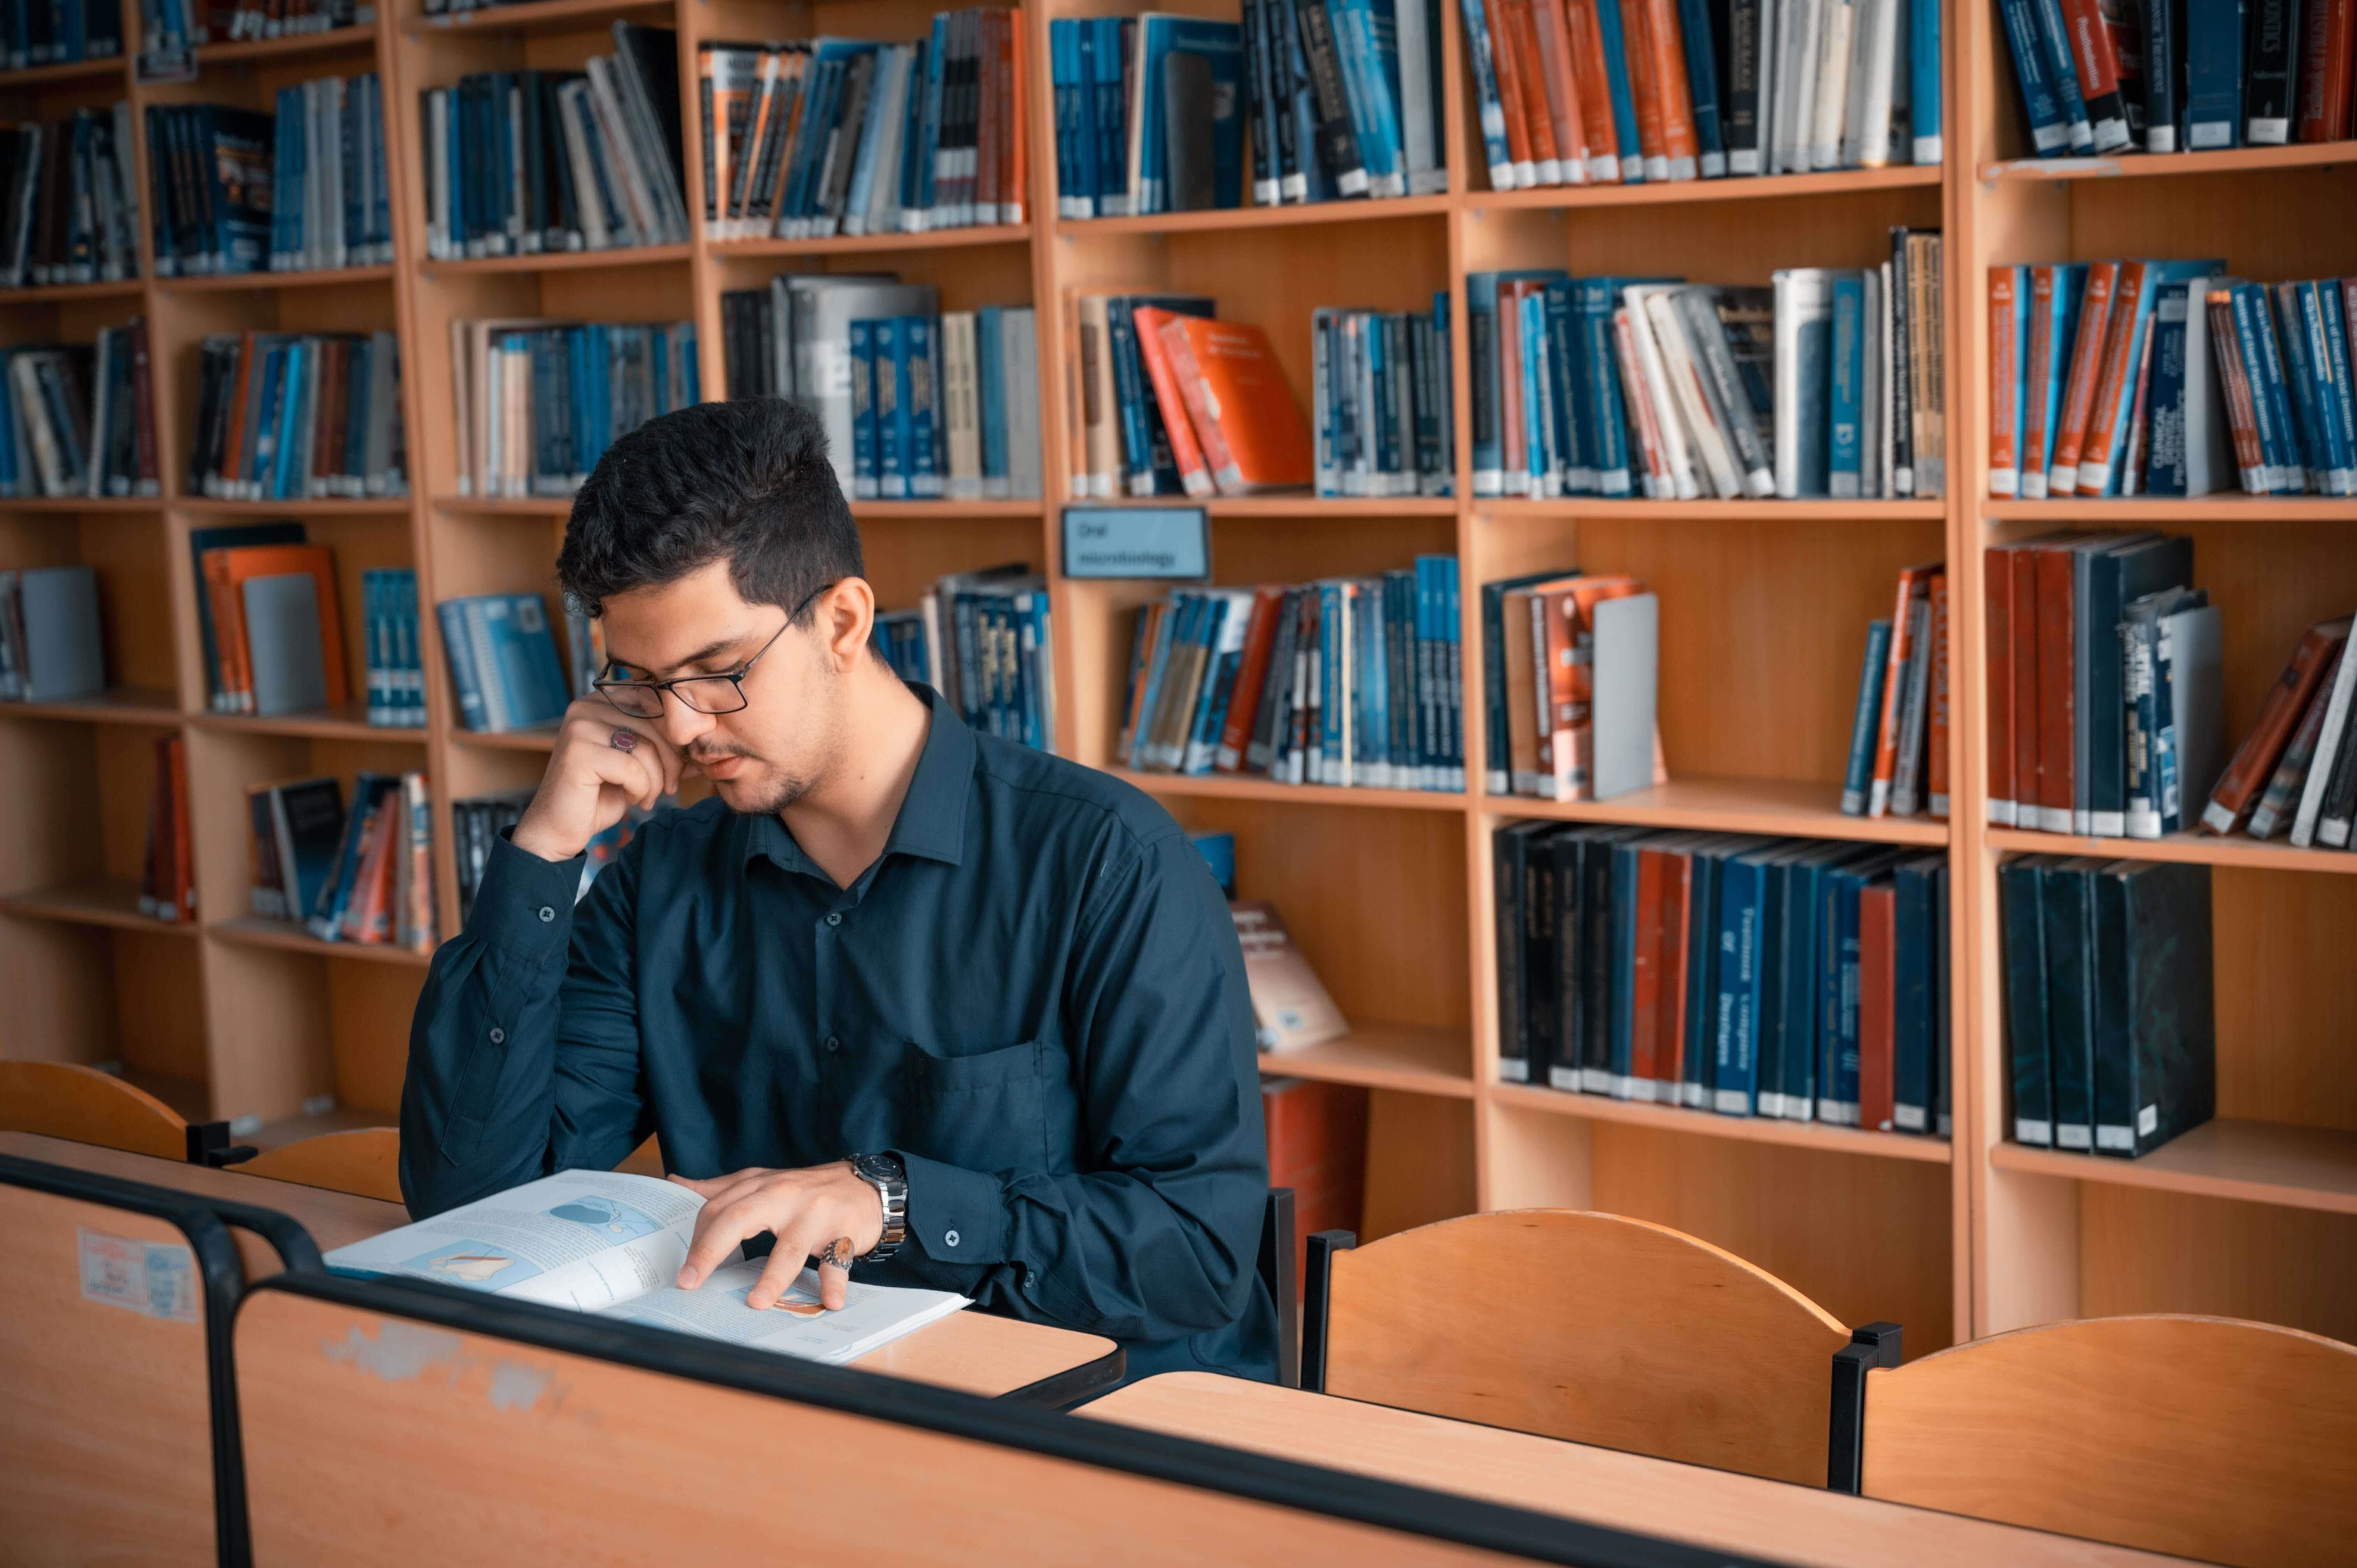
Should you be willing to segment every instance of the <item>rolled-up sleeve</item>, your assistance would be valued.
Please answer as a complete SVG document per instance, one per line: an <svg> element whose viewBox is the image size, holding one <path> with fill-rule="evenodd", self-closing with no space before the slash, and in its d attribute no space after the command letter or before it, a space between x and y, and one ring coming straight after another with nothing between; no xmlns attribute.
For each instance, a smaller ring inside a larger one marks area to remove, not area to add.
<svg viewBox="0 0 2357 1568"><path fill-rule="evenodd" d="M1144 844L1128 840L1101 861L1077 928L1062 1009L1092 1168L1079 1174L998 1176L909 1155L909 1273L999 1308L1126 1340L1165 1341L1231 1325L1246 1309L1267 1181L1253 1020L1238 942L1221 892L1191 844L1175 830Z"/></svg>
<svg viewBox="0 0 2357 1568"><path fill-rule="evenodd" d="M563 1168L611 1168L644 1136L649 1118L640 1091L633 931L639 842L628 846L576 907L583 859L547 862L501 839L495 841L465 932L437 950L414 1020L402 1106L401 1181L412 1216L425 1217Z"/></svg>

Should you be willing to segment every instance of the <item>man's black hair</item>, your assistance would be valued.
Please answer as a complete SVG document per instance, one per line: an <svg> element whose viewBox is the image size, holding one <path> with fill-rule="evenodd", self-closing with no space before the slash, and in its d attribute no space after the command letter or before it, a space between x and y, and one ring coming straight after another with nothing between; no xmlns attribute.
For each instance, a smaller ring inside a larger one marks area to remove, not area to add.
<svg viewBox="0 0 2357 1568"><path fill-rule="evenodd" d="M859 536L827 453L824 431L815 413L784 399L764 398L694 405L651 420L609 446L575 499L556 566L561 588L594 618L614 595L672 582L725 557L733 586L744 600L795 608L818 589L842 578L865 575Z"/></svg>

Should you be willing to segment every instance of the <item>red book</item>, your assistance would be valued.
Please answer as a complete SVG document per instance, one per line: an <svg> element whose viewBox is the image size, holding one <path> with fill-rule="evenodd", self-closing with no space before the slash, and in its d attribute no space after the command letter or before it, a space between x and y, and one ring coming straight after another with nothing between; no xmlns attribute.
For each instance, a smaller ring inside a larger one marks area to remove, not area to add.
<svg viewBox="0 0 2357 1568"><path fill-rule="evenodd" d="M2118 269L2117 263L2097 262L2088 265L2078 329L2065 383L2059 428L2055 434L2049 466L2049 494L2058 497L2076 494L2083 446L2093 411L2106 343L2113 294Z"/></svg>
<svg viewBox="0 0 2357 1568"><path fill-rule="evenodd" d="M2093 151L2100 154L2119 150L2129 143L2121 79L2123 74L2135 74L2133 57L2124 62L2113 25L2106 18L2101 0L2061 0L2072 58L2093 134Z"/></svg>
<svg viewBox="0 0 2357 1568"><path fill-rule="evenodd" d="M1660 89L1656 80L1657 57L1650 36L1649 15L1645 0L1629 0L1620 6L1624 36L1624 59L1634 105L1639 147L1622 151L1641 157L1641 168L1645 181L1666 180L1668 176Z"/></svg>
<svg viewBox="0 0 2357 1568"><path fill-rule="evenodd" d="M2297 139L2305 144L2351 139L2352 134L2352 59L2357 59L2357 0L2307 0L2301 48Z"/></svg>
<svg viewBox="0 0 2357 1568"><path fill-rule="evenodd" d="M2067 539L2031 546L2037 571L2038 767L2038 821L2032 825L2048 832L2072 832L2075 799L2075 631L2073 582L2074 541Z"/></svg>
<svg viewBox="0 0 2357 1568"><path fill-rule="evenodd" d="M1211 495L1216 488L1194 428L1161 332L1162 326L1175 317L1173 313L1155 307L1140 306L1133 310L1134 336L1168 437L1174 463L1188 496Z"/></svg>
<svg viewBox="0 0 2357 1568"><path fill-rule="evenodd" d="M2205 306L2212 332L2214 358L2223 396L2241 487L2245 493L2266 494L2272 489L2272 477L2257 424L2252 384L2241 354L2239 332L2233 320L2231 288L2208 291Z"/></svg>
<svg viewBox="0 0 2357 1568"><path fill-rule="evenodd" d="M1867 815L1878 818L1888 813L1898 761L1898 751L1904 703L1905 671L1913 649L1910 611L1915 600L1928 596L1930 576L1942 569L1935 564L1902 570L1899 579L1889 650L1887 659L1877 746L1869 789Z"/></svg>
<svg viewBox="0 0 2357 1568"><path fill-rule="evenodd" d="M1338 1229L1356 1232L1361 1230L1369 1095L1363 1087L1271 1077L1261 1083L1270 1186L1290 1187L1294 1193L1297 1280L1306 1268L1307 1238L1318 1231Z"/></svg>
<svg viewBox="0 0 2357 1568"><path fill-rule="evenodd" d="M2068 352L2068 346L2055 343L2054 321L2058 269L2053 263L2029 267L2029 298L2023 306L2030 314L2021 385L2029 389L2043 389L2048 385L2054 355ZM2047 424L2047 401L2041 390L2024 396L2018 495L2024 499L2045 499L2054 432Z"/></svg>
<svg viewBox="0 0 2357 1568"><path fill-rule="evenodd" d="M1639 853L1632 981L1631 1079L1614 1085L1615 1098L1652 1099L1656 1069L1656 1044L1662 995L1660 961L1663 913L1662 893L1665 857L1659 850L1646 849Z"/></svg>
<svg viewBox="0 0 2357 1568"><path fill-rule="evenodd" d="M1516 53L1516 68L1522 85L1523 107L1534 172L1540 183L1550 183L1550 175L1560 177L1560 153L1555 134L1539 22L1534 12L1534 5L1550 0L1502 0Z"/></svg>
<svg viewBox="0 0 2357 1568"><path fill-rule="evenodd" d="M2028 829L2037 828L2040 763L2037 550L2019 545L2011 551L2013 583L2011 611L2013 701L2012 704L2014 826Z"/></svg>
<svg viewBox="0 0 2357 1568"><path fill-rule="evenodd" d="M2014 768L2015 697L2012 615L2014 591L2013 548L1999 546L1986 551L1984 580L1986 655L1986 737L1988 821L1992 826L2016 826L2016 784Z"/></svg>
<svg viewBox="0 0 2357 1568"><path fill-rule="evenodd" d="M2269 689L2257 723L2234 753L2201 817L2201 829L2220 835L2230 832L2248 814L2277 765L2292 736L2335 662L2334 656L2349 639L2352 623L2349 617L2310 626L2275 684Z"/></svg>
<svg viewBox="0 0 2357 1568"><path fill-rule="evenodd" d="M1860 957L1858 1011L1858 1051L1859 1127L1868 1130L1891 1131L1895 1121L1895 888L1887 878L1861 889L1859 915Z"/></svg>
<svg viewBox="0 0 2357 1568"><path fill-rule="evenodd" d="M1620 182L1620 152L1637 158L1639 148L1619 149L1609 91L1609 81L1599 22L1593 0L1564 0L1572 46L1573 81L1581 111L1584 140L1589 157L1588 178L1598 183Z"/></svg>
<svg viewBox="0 0 2357 1568"><path fill-rule="evenodd" d="M1628 11L1643 13L1652 58L1651 74L1658 97L1663 147L1666 160L1663 177L1657 177L1649 166L1646 177L1682 180L1698 177L1699 141L1692 107L1692 98L1679 16L1673 0L1641 0Z"/></svg>
<svg viewBox="0 0 2357 1568"><path fill-rule="evenodd" d="M1528 493L1527 414L1524 411L1520 303L1527 290L1525 283L1509 282L1501 285L1496 320L1501 391L1499 435L1505 490L1510 494Z"/></svg>
<svg viewBox="0 0 2357 1568"><path fill-rule="evenodd" d="M1265 586L1257 588L1232 696L1214 762L1215 770L1232 774L1242 768L1247 746L1254 725L1274 645L1285 590L1281 587Z"/></svg>
<svg viewBox="0 0 2357 1568"><path fill-rule="evenodd" d="M2079 493L2099 497L2103 492L2112 458L2114 433L2122 430L2118 415L2124 404L2132 405L2137 364L2131 358L2136 347L2138 304L2150 270L2143 261L2118 262L2112 294L2112 307L2093 394L2083 433L2078 483Z"/></svg>
<svg viewBox="0 0 2357 1568"><path fill-rule="evenodd" d="M2025 304L2016 298L2016 269L2010 266L1993 266L1987 275L1991 398L1988 463L1990 496L2010 498L2018 494L2021 454L2016 433L2020 423L2023 382L2021 367L2016 362L2019 312Z"/></svg>
<svg viewBox="0 0 2357 1568"><path fill-rule="evenodd" d="M1661 937L1657 970L1660 991L1658 1041L1652 1052L1657 1101L1674 1104L1684 1078L1684 1059L1687 1026L1688 942L1692 882L1692 854L1669 850L1661 854L1663 865L1661 890Z"/></svg>
<svg viewBox="0 0 2357 1568"><path fill-rule="evenodd" d="M1562 6L1556 0L1545 0L1537 16L1537 38L1545 81L1546 97L1553 135L1564 183L1576 185L1587 183L1587 152L1580 101L1575 75L1573 36Z"/></svg>
<svg viewBox="0 0 2357 1568"><path fill-rule="evenodd" d="M1927 815L1943 822L1949 817L1949 775L1950 711L1948 648L1949 587L1944 569L1932 576L1930 590L1930 668L1927 698L1927 754L1923 769Z"/></svg>
<svg viewBox="0 0 2357 1568"><path fill-rule="evenodd" d="M1509 154L1518 183L1527 176L1535 184L1534 162L1523 101L1525 91L1514 48L1514 29L1504 3L1488 7L1486 20L1491 36L1493 68L1496 75ZM1528 91L1541 91L1538 83L1530 83Z"/></svg>

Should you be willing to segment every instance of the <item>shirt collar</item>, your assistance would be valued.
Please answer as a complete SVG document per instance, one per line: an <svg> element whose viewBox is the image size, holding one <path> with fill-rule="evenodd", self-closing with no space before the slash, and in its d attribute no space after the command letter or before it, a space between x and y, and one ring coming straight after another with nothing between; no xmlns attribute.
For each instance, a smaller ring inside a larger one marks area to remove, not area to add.
<svg viewBox="0 0 2357 1568"><path fill-rule="evenodd" d="M908 682L909 689L927 708L930 717L928 735L914 774L880 859L902 853L953 865L962 865L963 830L978 747L972 731L926 683ZM764 856L785 870L824 875L802 853L780 818L773 812L740 818L740 841L745 863Z"/></svg>

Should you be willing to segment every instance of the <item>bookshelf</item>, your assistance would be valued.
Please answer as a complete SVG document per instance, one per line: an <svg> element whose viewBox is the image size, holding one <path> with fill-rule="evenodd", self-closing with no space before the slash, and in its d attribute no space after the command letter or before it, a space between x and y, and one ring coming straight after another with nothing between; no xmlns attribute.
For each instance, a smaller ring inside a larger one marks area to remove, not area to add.
<svg viewBox="0 0 2357 1568"><path fill-rule="evenodd" d="M2357 144L2112 160L2026 161L2002 39L1983 0L1949 6L1947 165L1692 184L1490 193L1478 168L1458 5L1443 4L1448 196L1071 222L1055 217L1048 21L1139 8L1126 0L1033 0L1024 6L1031 188L1026 225L813 241L705 241L632 251L426 262L417 95L475 70L576 66L622 17L680 30L687 190L701 188L693 50L697 39L837 35L909 38L927 28L935 0L556 0L430 18L416 0L389 0L368 27L202 51L197 82L147 87L121 61L0 75L0 106L20 118L105 102L268 102L281 82L373 70L384 75L398 263L345 272L55 287L0 295L5 341L81 337L143 312L153 325L165 496L155 501L0 501L0 563L97 567L113 690L86 702L0 708L0 770L16 801L0 836L0 1054L114 1062L186 1112L254 1120L261 1142L393 1119L422 962L413 954L328 944L248 915L245 786L306 773L425 768L434 780L443 934L457 929L448 800L535 780L548 739L460 731L428 614L429 727L373 731L347 711L258 720L206 714L187 532L217 521L295 517L336 551L349 630L365 568L414 565L423 604L475 591L547 591L566 503L459 496L449 409L449 323L509 313L696 321L705 388L724 386L719 295L785 271L889 270L938 287L944 310L1026 302L1037 307L1047 500L856 504L879 601L900 607L942 574L1011 559L1056 561L1064 442L1065 292L1114 284L1199 290L1268 330L1297 388L1308 383L1308 314L1321 304L1405 309L1452 292L1459 458L1469 451L1462 278L1472 270L1537 264L1756 285L1775 267L1872 263L1894 223L1946 229L1949 498L1834 502L1475 499L1461 470L1455 499L1223 498L1209 504L1218 582L1293 581L1454 553L1464 581L1468 754L1479 757L1478 583L1559 564L1641 575L1662 596L1661 719L1671 783L1598 805L1384 790L1135 775L1188 827L1235 832L1242 895L1274 901L1357 1030L1263 1068L1370 1090L1369 1235L1477 1208L1552 1204L1602 1208L1677 1225L1759 1262L1850 1321L1901 1320L1910 1353L2059 1316L2145 1310L2226 1311L2357 1338L2357 1082L2339 1043L2357 1021L2357 859L2200 837L2098 845L1984 826L1980 547L2074 520L2184 529L2227 615L2228 727L2244 725L2299 624L2357 605L2357 504L2317 499L1985 502L1986 265L2121 253L2219 254L2256 278L2357 271ZM1490 832L1530 816L1945 846L1952 863L1955 1137L1950 1142L1716 1116L1498 1082ZM1994 868L2006 854L2085 848L2216 866L2222 1120L2134 1165L2018 1148L2004 1142ZM179 494L201 336L259 327L395 329L402 338L411 496L388 501L247 505ZM1952 585L1953 823L1846 818L1835 807L1862 637L1901 566L1945 557ZM1053 580L1060 753L1103 767L1114 737L1130 611L1159 585ZM155 736L188 737L200 919L172 926L139 915L135 896ZM1237 0L1186 0L1181 8L1232 16Z"/></svg>

